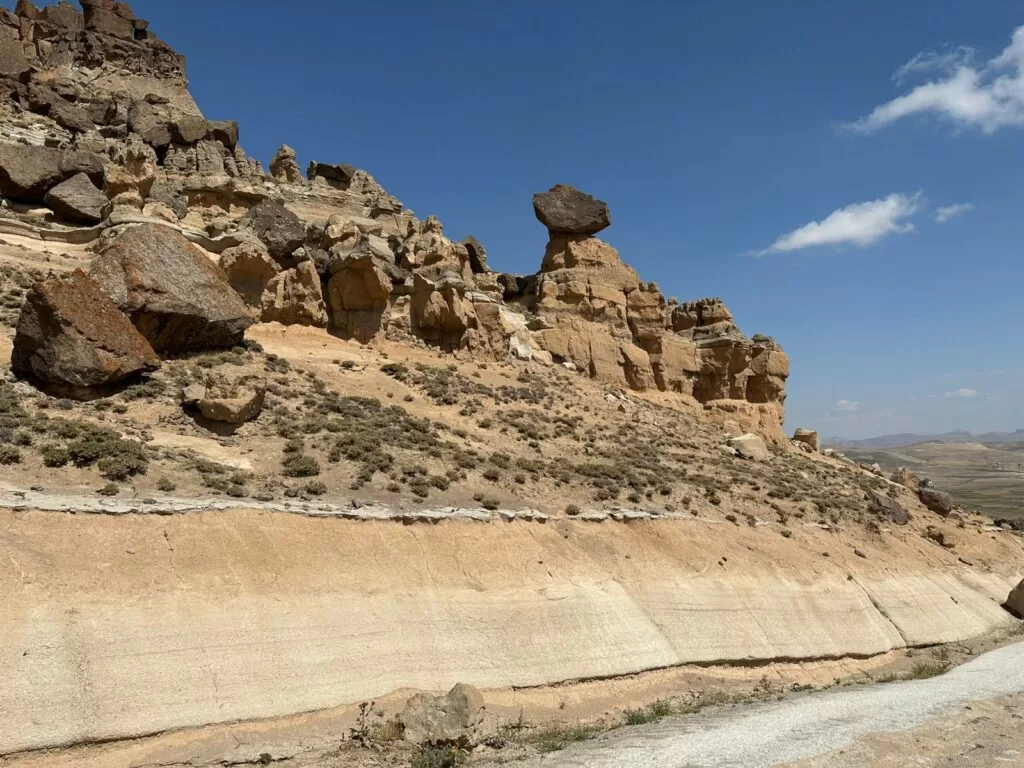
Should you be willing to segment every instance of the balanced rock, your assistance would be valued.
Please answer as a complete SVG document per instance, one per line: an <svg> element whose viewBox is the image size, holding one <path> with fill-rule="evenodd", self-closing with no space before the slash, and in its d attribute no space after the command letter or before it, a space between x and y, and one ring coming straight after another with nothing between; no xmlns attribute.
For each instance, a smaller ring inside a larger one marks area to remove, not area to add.
<svg viewBox="0 0 1024 768"><path fill-rule="evenodd" d="M152 347L95 281L79 269L64 278L50 278L35 285L27 296L16 329L11 360L12 369L17 375L33 378L69 396L84 397L129 378L159 368L160 361Z"/></svg>
<svg viewBox="0 0 1024 768"><path fill-rule="evenodd" d="M918 491L921 486L921 479L914 473L904 466L900 466L891 476L891 481L914 491Z"/></svg>
<svg viewBox="0 0 1024 768"><path fill-rule="evenodd" d="M267 284L261 299L263 322L277 322L287 325L303 325L317 327L327 327L328 321L320 279L315 265L312 261L306 260L299 263L296 267L274 275Z"/></svg>
<svg viewBox="0 0 1024 768"><path fill-rule="evenodd" d="M571 186L559 184L551 188L548 192L535 194L533 198L533 203L536 216L548 229L551 234L592 235L608 227L611 223L610 214L607 204Z"/></svg>
<svg viewBox="0 0 1024 768"><path fill-rule="evenodd" d="M943 517L948 517L955 507L954 502L952 498L949 494L929 488L922 488L917 492L921 501L927 508Z"/></svg>
<svg viewBox="0 0 1024 768"><path fill-rule="evenodd" d="M144 224L123 229L103 244L91 268L91 274L159 353L173 354L233 346L241 342L246 328L254 321L244 302L232 288L222 270L179 232L158 224Z"/></svg>
<svg viewBox="0 0 1024 768"><path fill-rule="evenodd" d="M271 256L286 266L292 266L287 259L305 242L306 230L301 220L281 203L268 199L259 203L249 210L240 222L240 227L251 230L256 237L265 244Z"/></svg>
<svg viewBox="0 0 1024 768"><path fill-rule="evenodd" d="M820 451L821 446L818 432L812 430L801 428L797 428L792 439L798 443L802 443L810 447L811 450L816 453Z"/></svg>
<svg viewBox="0 0 1024 768"><path fill-rule="evenodd" d="M482 738L485 719L484 699L478 689L468 685L458 683L445 696L433 696L423 693L413 696L398 717L404 727L404 739L415 744L440 743L460 744L464 746L476 744Z"/></svg>
<svg viewBox="0 0 1024 768"><path fill-rule="evenodd" d="M86 173L79 174L51 188L44 198L44 203L60 217L66 221L87 224L95 224L105 219L110 210L110 203L106 195L94 185Z"/></svg>

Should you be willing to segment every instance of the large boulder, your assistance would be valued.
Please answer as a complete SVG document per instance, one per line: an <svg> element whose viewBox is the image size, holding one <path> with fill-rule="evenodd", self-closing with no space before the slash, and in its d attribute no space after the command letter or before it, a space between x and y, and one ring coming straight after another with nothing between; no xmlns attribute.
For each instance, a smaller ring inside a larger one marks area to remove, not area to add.
<svg viewBox="0 0 1024 768"><path fill-rule="evenodd" d="M286 266L292 266L287 259L305 242L306 228L298 217L279 202L267 199L259 203L249 210L241 221L240 226L251 230L266 246L271 256Z"/></svg>
<svg viewBox="0 0 1024 768"><path fill-rule="evenodd" d="M1024 619L1024 581L1022 581L1010 594L1004 606L1008 610L1019 618Z"/></svg>
<svg viewBox="0 0 1024 768"><path fill-rule="evenodd" d="M909 513L899 502L887 495L874 491L869 491L868 498L872 503L873 507L892 522L898 525L906 525L910 519Z"/></svg>
<svg viewBox="0 0 1024 768"><path fill-rule="evenodd" d="M95 224L106 218L110 210L110 203L106 195L94 185L86 173L79 174L51 188L44 198L44 203L62 219L72 222L87 224Z"/></svg>
<svg viewBox="0 0 1024 768"><path fill-rule="evenodd" d="M762 461L766 460L771 457L764 439L757 435L752 433L748 433L737 437L733 438L728 441L728 445L734 449L740 457L751 460Z"/></svg>
<svg viewBox="0 0 1024 768"><path fill-rule="evenodd" d="M821 447L819 434L815 431L803 428L797 428L793 437L794 441L808 446L815 453L820 452Z"/></svg>
<svg viewBox="0 0 1024 768"><path fill-rule="evenodd" d="M17 375L32 378L66 395L84 397L129 378L159 368L160 361L152 347L95 281L79 269L61 279L52 277L35 285L26 297L16 329L10 366Z"/></svg>
<svg viewBox="0 0 1024 768"><path fill-rule="evenodd" d="M246 330L254 321L244 302L232 288L222 270L178 232L162 225L144 224L123 229L104 243L91 267L91 274L130 318L135 326L159 353L174 354L234 346L242 341Z"/></svg>
<svg viewBox="0 0 1024 768"><path fill-rule="evenodd" d="M303 325L317 327L327 327L328 320L320 278L315 265L312 261L307 260L300 263L295 267L273 276L268 283L262 297L262 322L277 322L287 325Z"/></svg>
<svg viewBox="0 0 1024 768"><path fill-rule="evenodd" d="M197 404L202 415L211 420L233 425L239 425L257 418L261 412L265 399L267 383L264 379L250 382L207 386ZM186 395L191 399L197 392Z"/></svg>
<svg viewBox="0 0 1024 768"><path fill-rule="evenodd" d="M404 728L404 739L414 744L443 743L469 745L476 744L481 738L485 720L484 700L479 690L469 685L457 684L445 696L433 696L423 693L413 696L398 717Z"/></svg>
<svg viewBox="0 0 1024 768"><path fill-rule="evenodd" d="M535 194L533 198L533 203L536 216L548 229L551 234L593 235L611 225L610 213L607 204L571 186L559 184L551 188L548 192Z"/></svg>
<svg viewBox="0 0 1024 768"><path fill-rule="evenodd" d="M943 517L948 517L953 510L955 505L951 496L947 493L927 488L922 488L917 492L922 503L930 510Z"/></svg>
<svg viewBox="0 0 1024 768"><path fill-rule="evenodd" d="M65 176L61 169L61 152L55 148L34 146L0 144L0 194L11 199L32 203L42 202L43 198L48 190L60 182Z"/></svg>

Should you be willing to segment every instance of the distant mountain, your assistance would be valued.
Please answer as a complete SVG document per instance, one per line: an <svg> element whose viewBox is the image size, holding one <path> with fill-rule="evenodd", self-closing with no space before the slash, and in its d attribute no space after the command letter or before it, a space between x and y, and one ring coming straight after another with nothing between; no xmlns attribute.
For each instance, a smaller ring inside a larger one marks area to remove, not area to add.
<svg viewBox="0 0 1024 768"><path fill-rule="evenodd" d="M940 434L901 433L854 440L838 436L825 438L823 442L828 447L840 448L885 449L896 448L929 442L952 443L960 442L1001 443L1024 442L1024 429L1018 429L1012 432L993 432L976 434L966 430L957 430Z"/></svg>

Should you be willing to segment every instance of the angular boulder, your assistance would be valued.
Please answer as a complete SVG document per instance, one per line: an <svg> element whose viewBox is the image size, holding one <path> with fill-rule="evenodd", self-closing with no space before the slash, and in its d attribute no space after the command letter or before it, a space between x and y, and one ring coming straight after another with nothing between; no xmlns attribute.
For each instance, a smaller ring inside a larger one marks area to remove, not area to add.
<svg viewBox="0 0 1024 768"><path fill-rule="evenodd" d="M552 187L548 192L535 194L533 198L533 204L536 216L548 229L551 234L576 235L593 235L611 225L610 211L607 204L571 186L559 184Z"/></svg>
<svg viewBox="0 0 1024 768"><path fill-rule="evenodd" d="M892 522L898 525L906 525L910 519L909 512L894 499L884 494L874 491L870 491L868 497L875 509Z"/></svg>
<svg viewBox="0 0 1024 768"><path fill-rule="evenodd" d="M307 177L311 182L321 178L329 185L341 189L348 189L357 170L353 166L345 164L328 164L314 161L310 163L307 172Z"/></svg>
<svg viewBox="0 0 1024 768"><path fill-rule="evenodd" d="M766 460L771 457L768 448L763 438L753 433L749 433L733 438L728 441L728 445L737 451L737 453L740 457L751 460L762 461Z"/></svg>
<svg viewBox="0 0 1024 768"><path fill-rule="evenodd" d="M79 174L51 188L44 198L44 204L61 218L67 221L85 224L96 224L106 218L110 210L110 202L105 194L94 185L86 173Z"/></svg>
<svg viewBox="0 0 1024 768"><path fill-rule="evenodd" d="M232 288L222 270L178 232L159 224L144 224L123 229L103 244L91 267L91 274L157 351L163 354L177 354L202 350L231 347L242 342L245 331L254 321L244 302Z"/></svg>
<svg viewBox="0 0 1024 768"><path fill-rule="evenodd" d="M404 728L404 739L414 744L445 743L467 745L476 744L482 738L485 719L484 699L478 689L468 685L458 683L445 696L433 696L423 693L413 696L398 717Z"/></svg>
<svg viewBox="0 0 1024 768"><path fill-rule="evenodd" d="M11 199L31 203L41 202L47 191L61 181L65 176L61 169L61 154L59 150L48 147L0 144L0 194Z"/></svg>
<svg viewBox="0 0 1024 768"><path fill-rule="evenodd" d="M228 424L239 425L257 418L262 411L267 387L266 381L262 380L228 387L208 387L197 404L204 418Z"/></svg>
<svg viewBox="0 0 1024 768"><path fill-rule="evenodd" d="M158 368L161 363L152 347L95 281L79 269L64 278L50 278L34 286L26 298L16 329L10 366L17 375L34 379L68 396L85 397L137 375Z"/></svg>
<svg viewBox="0 0 1024 768"><path fill-rule="evenodd" d="M806 445L815 453L820 452L821 447L819 434L815 431L798 427L794 433L793 440Z"/></svg>
<svg viewBox="0 0 1024 768"><path fill-rule="evenodd" d="M917 492L922 503L930 510L943 517L948 517L953 510L955 505L953 499L949 494L929 488L922 488Z"/></svg>
<svg viewBox="0 0 1024 768"><path fill-rule="evenodd" d="M270 255L285 266L293 266L286 260L304 243L306 234L305 226L297 216L280 203L269 199L259 203L249 210L240 222L240 227L251 230L258 239L265 244Z"/></svg>
<svg viewBox="0 0 1024 768"><path fill-rule="evenodd" d="M1009 595L1004 607L1012 613L1018 618L1024 619L1024 581L1022 581Z"/></svg>
<svg viewBox="0 0 1024 768"><path fill-rule="evenodd" d="M311 261L307 260L299 263L296 267L274 275L268 283L262 296L262 322L277 322L287 325L302 325L325 328L329 322L323 297L321 282L315 264Z"/></svg>

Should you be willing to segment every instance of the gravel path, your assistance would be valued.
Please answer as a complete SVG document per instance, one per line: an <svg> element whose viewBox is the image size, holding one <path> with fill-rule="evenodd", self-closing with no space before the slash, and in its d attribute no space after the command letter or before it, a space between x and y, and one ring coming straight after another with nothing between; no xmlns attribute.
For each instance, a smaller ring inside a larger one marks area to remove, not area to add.
<svg viewBox="0 0 1024 768"><path fill-rule="evenodd" d="M667 719L657 724L619 730L601 738L555 753L514 764L520 768L583 768L764 768L823 755L847 747L866 733L906 731L975 702L1024 691L1024 642L985 654L941 676L930 679L824 691L787 700L692 717Z"/></svg>

